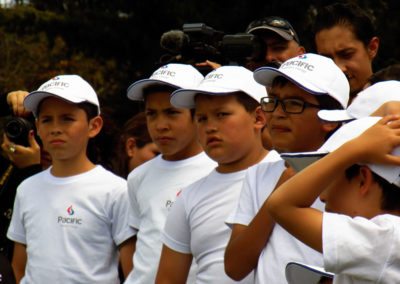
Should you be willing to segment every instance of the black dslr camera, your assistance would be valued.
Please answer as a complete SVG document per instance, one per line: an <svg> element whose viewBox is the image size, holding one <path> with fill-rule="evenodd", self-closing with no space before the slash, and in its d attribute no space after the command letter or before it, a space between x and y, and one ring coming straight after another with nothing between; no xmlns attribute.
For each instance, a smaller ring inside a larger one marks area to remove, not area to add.
<svg viewBox="0 0 400 284"><path fill-rule="evenodd" d="M188 64L193 64L209 60L217 62L223 65L241 65L245 66L247 62L263 60L265 52L265 44L262 39L252 34L246 33L242 33L227 35L208 26L203 23L188 23L183 25L182 30L173 30L165 32L160 39L160 45L167 53L161 56L160 63L165 64L173 62L180 62Z"/></svg>
<svg viewBox="0 0 400 284"><path fill-rule="evenodd" d="M29 141L28 137L29 133L34 127L32 123L28 120L24 118L20 117L10 117L5 123L4 131L8 139L12 142L18 145L29 146Z"/></svg>

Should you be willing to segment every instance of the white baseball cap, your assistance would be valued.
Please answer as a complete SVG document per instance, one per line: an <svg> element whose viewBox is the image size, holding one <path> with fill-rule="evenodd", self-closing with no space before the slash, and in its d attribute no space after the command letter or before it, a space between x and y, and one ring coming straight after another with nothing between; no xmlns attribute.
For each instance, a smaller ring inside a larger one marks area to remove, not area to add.
<svg viewBox="0 0 400 284"><path fill-rule="evenodd" d="M267 96L266 88L255 81L253 77L253 72L241 66L223 66L214 70L206 75L205 79L201 81L197 87L193 88L180 89L173 92L171 98L171 104L176 107L189 108L195 108L195 96L200 93L202 94L215 95L225 95L236 92L244 92L259 103L262 97Z"/></svg>
<svg viewBox="0 0 400 284"><path fill-rule="evenodd" d="M329 279L333 279L334 274L326 271L322 267L318 267L297 262L289 262L286 266L285 270L286 278L289 284L316 284L320 283L322 277L324 277Z"/></svg>
<svg viewBox="0 0 400 284"><path fill-rule="evenodd" d="M378 122L382 117L364 117L349 122L340 127L318 150L314 152L292 153L282 153L281 156L289 165L297 171L300 171L313 162L329 153L334 151L345 143L359 136L366 130ZM375 173L390 183L400 187L400 167L393 165L371 164L366 165ZM400 156L400 147L396 147L392 153L392 155Z"/></svg>
<svg viewBox="0 0 400 284"><path fill-rule="evenodd" d="M350 87L347 78L333 60L327 57L311 53L307 53L290 59L284 62L278 69L273 67L262 67L255 70L254 75L255 80L261 84L267 86L271 86L275 78L279 76L283 76L299 87L314 95L329 95L341 104L343 108L346 108L349 100Z"/></svg>
<svg viewBox="0 0 400 284"><path fill-rule="evenodd" d="M197 86L204 77L200 72L191 65L185 64L172 63L163 66L157 69L150 77L150 78L137 81L130 85L127 91L127 95L129 99L139 101L143 100L143 89L149 86L154 85L165 85L170 86L177 89L184 88L193 88Z"/></svg>
<svg viewBox="0 0 400 284"><path fill-rule="evenodd" d="M390 80L376 83L372 85L360 92L346 110L320 110L317 115L322 119L326 121L347 121L368 116L372 114L375 111L383 104L390 101L400 101L400 81L394 80Z"/></svg>
<svg viewBox="0 0 400 284"><path fill-rule="evenodd" d="M48 97L56 97L75 104L85 102L87 102L97 106L98 114L100 114L100 106L97 94L90 84L78 75L61 75L54 77L41 85L39 89L28 94L25 98L23 103L25 108L33 113L36 118L37 116L37 109L39 105L42 100Z"/></svg>

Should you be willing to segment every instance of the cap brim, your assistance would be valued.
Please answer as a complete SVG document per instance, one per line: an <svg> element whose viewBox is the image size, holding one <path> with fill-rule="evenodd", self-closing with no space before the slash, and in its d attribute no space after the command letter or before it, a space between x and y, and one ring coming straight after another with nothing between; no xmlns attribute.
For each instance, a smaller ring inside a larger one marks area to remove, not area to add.
<svg viewBox="0 0 400 284"><path fill-rule="evenodd" d="M305 152L303 153L281 153L281 158L285 160L289 165L292 168L297 172L299 172L311 164L315 162L323 157L329 153L327 152Z"/></svg>
<svg viewBox="0 0 400 284"><path fill-rule="evenodd" d="M190 108L190 109L195 107L195 97L197 94L218 95L224 95L235 92L239 91L241 90L236 89L232 89L220 88L213 86L214 87L209 87L202 89L201 88L197 89L181 89L176 91L172 93L170 101L173 106L180 108Z"/></svg>
<svg viewBox="0 0 400 284"><path fill-rule="evenodd" d="M40 91L34 91L30 93L24 98L23 104L25 108L33 113L36 118L37 116L37 108L40 102L44 99L48 97L55 97L71 103L80 103L85 101L80 100L76 100L72 97L68 100L56 94L48 92Z"/></svg>
<svg viewBox="0 0 400 284"><path fill-rule="evenodd" d="M279 76L283 76L297 86L303 89L307 92L311 93L315 95L325 95L328 93L313 85L300 75L296 73L296 79L291 74L283 72L276 68L266 66L268 67L262 67L255 70L253 74L255 81L265 86L271 86L274 79Z"/></svg>
<svg viewBox="0 0 400 284"><path fill-rule="evenodd" d="M334 274L326 271L322 268L304 264L297 262L291 262L287 264L285 271L286 277L289 284L301 284L305 283L310 284L318 284L323 276L324 277L330 279L334 279Z"/></svg>
<svg viewBox="0 0 400 284"><path fill-rule="evenodd" d="M161 80L155 79L143 79L138 81L137 81L132 84L128 87L127 93L127 97L132 100L137 101L143 101L143 89L150 86L155 85L162 85L169 86L175 88L181 88L178 86Z"/></svg>
<svg viewBox="0 0 400 284"><path fill-rule="evenodd" d="M289 41L289 40L293 40L296 38L290 34L280 29L272 27L264 26L258 26L260 27L255 27L249 30L248 29L248 33L253 33L251 32L258 31L267 30L272 31L276 33L286 40Z"/></svg>
<svg viewBox="0 0 400 284"><path fill-rule="evenodd" d="M347 110L321 110L319 111L318 112L318 117L323 120L325 121L332 122L345 122L356 119L350 115Z"/></svg>

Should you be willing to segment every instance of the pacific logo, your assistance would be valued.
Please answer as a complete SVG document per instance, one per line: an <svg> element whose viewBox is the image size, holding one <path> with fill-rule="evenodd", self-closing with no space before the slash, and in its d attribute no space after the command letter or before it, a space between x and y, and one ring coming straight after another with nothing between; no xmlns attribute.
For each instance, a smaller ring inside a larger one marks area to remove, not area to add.
<svg viewBox="0 0 400 284"><path fill-rule="evenodd" d="M303 54L301 55L299 55L298 58L301 59L307 59L307 55Z"/></svg>
<svg viewBox="0 0 400 284"><path fill-rule="evenodd" d="M67 213L71 216L75 213L72 207L72 205L67 208Z"/></svg>
<svg viewBox="0 0 400 284"><path fill-rule="evenodd" d="M68 217L58 216L57 221L58 224L67 225L82 225L82 219L80 218L72 217ZM72 205L71 205L66 209L67 213L69 216L73 216L75 214L75 210L74 210Z"/></svg>

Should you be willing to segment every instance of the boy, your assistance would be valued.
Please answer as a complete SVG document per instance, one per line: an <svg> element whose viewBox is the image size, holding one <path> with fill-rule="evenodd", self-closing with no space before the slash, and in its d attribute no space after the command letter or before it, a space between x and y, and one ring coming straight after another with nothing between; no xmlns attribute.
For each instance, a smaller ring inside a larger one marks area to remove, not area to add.
<svg viewBox="0 0 400 284"><path fill-rule="evenodd" d="M291 163L296 164L310 156L325 156L296 175L276 190L267 201L267 207L273 218L294 236L311 247L323 253L325 269L334 273L334 283L398 283L400 276L400 183L399 179L400 151L400 137L399 133L400 117L392 115L381 119L377 117L367 117L356 120L344 125L315 153L303 153L301 158L292 157ZM326 213L313 209L309 206L319 197L325 203Z"/></svg>
<svg viewBox="0 0 400 284"><path fill-rule="evenodd" d="M128 97L133 100L144 100L147 125L151 137L162 154L134 169L128 176L128 189L133 217L130 224L138 231L133 259L134 266L125 283L154 283L162 247L161 234L167 216L181 189L207 174L215 167L215 163L205 155L198 141L192 110L179 108L170 104L170 96L173 91L180 88L194 88L204 78L193 66L184 64L170 64L161 67L152 74L150 78L135 82L128 88Z"/></svg>
<svg viewBox="0 0 400 284"><path fill-rule="evenodd" d="M24 99L24 107L33 113L36 119L36 127L44 147L52 156L52 167L25 180L18 188L11 224L7 236L15 242L14 253L12 264L18 283L119 283L118 272L118 254L125 273L130 269L133 230L129 228L127 211L129 207L125 180L92 163L86 155L88 141L99 133L102 127L98 98L92 87L78 75L62 75L53 78L42 85L38 90L31 93Z"/></svg>
<svg viewBox="0 0 400 284"><path fill-rule="evenodd" d="M233 283L224 272L223 263L224 250L230 234L229 228L225 226L224 221L239 197L240 190L246 170L250 166L256 164L266 156L267 152L262 146L261 137L261 130L265 122L263 114L259 108L259 100L267 94L265 88L254 81L252 72L242 67L234 66L223 66L209 73L196 89L182 89L174 92L171 98L171 103L176 106L190 108L195 107L195 114L199 140L208 156L218 163L216 169L208 175L183 190L173 207L167 219L163 236L164 244L157 276L156 283L184 283L187 277L189 265L194 257L198 266L198 272L196 276L196 283ZM273 155L267 158L274 160L280 157Z"/></svg>
<svg viewBox="0 0 400 284"><path fill-rule="evenodd" d="M377 54L379 46L379 39L376 35L375 29L371 19L368 14L355 4L349 3L335 3L324 7L318 13L315 22L315 43L317 51L320 54L332 58L334 61L345 74L349 81L351 98L355 97L368 81L369 77L373 74L372 63Z"/></svg>
<svg viewBox="0 0 400 284"><path fill-rule="evenodd" d="M269 96L261 101L262 109L267 113L267 127L272 139L274 149L279 152L291 152L300 149L304 151L312 151L318 149L323 143L328 135L337 128L338 123L324 123L319 120L317 114L319 109L342 109L346 107L349 96L349 86L346 77L331 59L318 55L309 53L290 59L282 64L280 68L264 67L254 71L255 80L267 86ZM272 163L262 163L249 169L236 210L226 221L232 228L232 234L225 253L225 270L230 277L236 280L242 279L256 268L256 283L286 283L284 271L286 264L290 261L302 261L319 266L323 265L321 255L294 239L281 226L276 226L266 210L264 203L277 184L283 182L280 178L285 166L283 160ZM318 201L313 205L317 208L322 208L322 204Z"/></svg>

